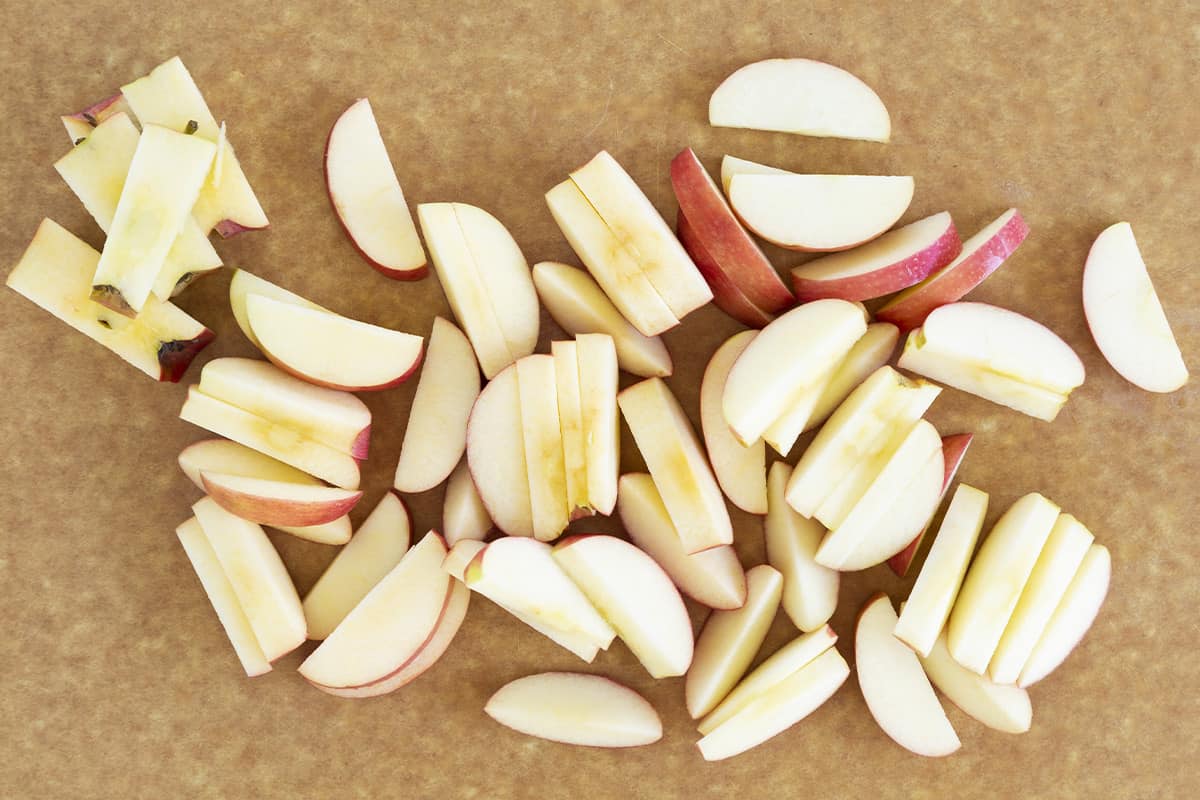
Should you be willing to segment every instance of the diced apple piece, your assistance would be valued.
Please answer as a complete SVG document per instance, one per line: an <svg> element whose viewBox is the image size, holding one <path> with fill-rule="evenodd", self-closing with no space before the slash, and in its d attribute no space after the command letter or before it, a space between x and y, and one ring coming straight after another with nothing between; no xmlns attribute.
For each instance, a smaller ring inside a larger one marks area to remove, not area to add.
<svg viewBox="0 0 1200 800"><path fill-rule="evenodd" d="M944 634L937 637L927 656L921 656L921 663L932 684L960 709L981 723L998 731L1016 734L1028 731L1032 721L1032 706L1028 693L1023 689L1013 686L1000 684L964 668L949 655Z"/></svg>
<svg viewBox="0 0 1200 800"><path fill-rule="evenodd" d="M550 344L554 368L562 448L565 471L567 509L572 520L595 513L589 505L587 493L586 443L583 427L580 393L580 377L576 341L555 341Z"/></svg>
<svg viewBox="0 0 1200 800"><path fill-rule="evenodd" d="M487 701L484 711L498 722L520 733L566 744L613 748L640 746L658 741L662 735L661 721L652 706L637 693L602 676L574 673L553 672L527 676L506 684Z"/></svg>
<svg viewBox="0 0 1200 800"><path fill-rule="evenodd" d="M824 422L851 393L877 370L889 362L899 339L899 330L889 323L873 323L867 326L867 330L855 343L830 376L808 418L805 431L814 429Z"/></svg>
<svg viewBox="0 0 1200 800"><path fill-rule="evenodd" d="M444 498L442 520L444 536L448 544L452 546L460 541L471 540L482 541L493 527L493 523L472 479L465 457L451 474L447 482Z"/></svg>
<svg viewBox="0 0 1200 800"><path fill-rule="evenodd" d="M938 506L947 494L960 465L973 438L971 433L942 436L942 448L945 465L945 473ZM921 531L904 549L888 560L888 565L897 576L903 578L907 572L918 551L929 526L927 524Z"/></svg>
<svg viewBox="0 0 1200 800"><path fill-rule="evenodd" d="M442 564L443 570L460 582L464 581L467 568L476 555L487 546L483 541L466 539L460 541L450 548Z"/></svg>
<svg viewBox="0 0 1200 800"><path fill-rule="evenodd" d="M484 387L476 401L468 421L466 455L472 479L487 512L498 528L511 536L534 536L530 489L522 427L522 413L516 368L514 364L501 371Z"/></svg>
<svg viewBox="0 0 1200 800"><path fill-rule="evenodd" d="M326 309L288 290L274 284L243 269L235 269L231 281L229 291L231 309L238 326L255 347L262 349L261 344L251 329L246 308L249 295L260 295L279 301L321 311Z"/></svg>
<svg viewBox="0 0 1200 800"><path fill-rule="evenodd" d="M740 174L763 175L781 175L796 174L787 170L732 156L726 155L722 159L721 178L722 187L727 197L729 196L731 183L734 176Z"/></svg>
<svg viewBox="0 0 1200 800"><path fill-rule="evenodd" d="M588 484L588 501L591 508L602 515L611 515L617 501L620 454L620 430L618 410L618 397L619 385L618 360L613 339L605 333L579 334L576 341L579 370L581 411L583 426Z"/></svg>
<svg viewBox="0 0 1200 800"><path fill-rule="evenodd" d="M676 227L676 234L691 257L713 293L715 305L735 320L751 328L761 328L770 323L774 316L754 305L722 269L715 259L706 249L688 218L681 211L677 214Z"/></svg>
<svg viewBox="0 0 1200 800"><path fill-rule="evenodd" d="M267 525L311 526L329 523L348 513L361 498L363 492L264 479L203 470L201 476L205 491L224 509L247 520Z"/></svg>
<svg viewBox="0 0 1200 800"><path fill-rule="evenodd" d="M535 538L544 541L553 541L571 521L567 505L567 489L561 427L557 403L555 366L553 356L533 355L519 359L516 363L521 424L531 507L532 527Z"/></svg>
<svg viewBox="0 0 1200 800"><path fill-rule="evenodd" d="M774 462L768 473L768 510L765 522L766 561L784 576L782 604L786 613L797 628L805 632L817 630L828 623L836 609L840 584L840 573L816 562L815 555L826 532L819 522L798 515L786 502L785 491L792 469L784 462Z"/></svg>
<svg viewBox="0 0 1200 800"><path fill-rule="evenodd" d="M708 456L719 484L728 499L741 509L753 514L765 514L767 509L765 458L765 444L759 439L749 446L743 445L733 434L724 416L722 402L727 377L736 360L757 334L753 331L743 331L729 338L714 352L704 372L700 390L700 405L701 425Z"/></svg>

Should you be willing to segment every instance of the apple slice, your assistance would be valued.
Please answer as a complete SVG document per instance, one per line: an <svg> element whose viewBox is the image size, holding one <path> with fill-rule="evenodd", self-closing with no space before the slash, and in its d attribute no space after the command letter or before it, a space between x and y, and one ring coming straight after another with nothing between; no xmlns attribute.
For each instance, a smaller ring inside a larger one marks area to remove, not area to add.
<svg viewBox="0 0 1200 800"><path fill-rule="evenodd" d="M941 212L892 231L859 248L829 255L810 261L792 270L793 285L796 298L802 302L825 298L839 298L854 301L868 300L907 288L919 282L935 271L944 267L958 256L963 246L949 212Z"/></svg>
<svg viewBox="0 0 1200 800"><path fill-rule="evenodd" d="M650 556L624 540L605 535L569 536L553 548L553 558L611 626L655 679L686 674L692 661L694 641L690 619L681 597L669 577Z"/></svg>
<svg viewBox="0 0 1200 800"><path fill-rule="evenodd" d="M632 374L644 377L667 377L673 372L673 364L670 354L660 337L644 335L624 318L621 313L596 282L588 273L569 265L556 262L541 262L533 266L532 277L542 303L555 322L569 334L603 333L613 337L620 368Z"/></svg>
<svg viewBox="0 0 1200 800"><path fill-rule="evenodd" d="M906 332L922 325L926 317L937 307L958 301L1000 267L1028 235L1030 229L1017 209L1011 208L962 244L960 253L951 262L933 272L919 283L906 289L890 300L875 313L879 320L893 323Z"/></svg>
<svg viewBox="0 0 1200 800"><path fill-rule="evenodd" d="M934 691L917 655L892 635L897 616L887 595L877 592L860 611L856 628L855 647L856 669L861 690L870 712L884 732L898 744L918 755L930 757L946 756L958 750L961 744Z"/></svg>
<svg viewBox="0 0 1200 800"><path fill-rule="evenodd" d="M792 469L784 462L774 462L768 472L768 511L765 522L766 561L784 576L782 602L785 612L797 628L805 632L817 630L828 623L836 609L840 584L840 573L816 562L815 555L827 531L817 522L799 515L786 503L785 490Z"/></svg>
<svg viewBox="0 0 1200 800"><path fill-rule="evenodd" d="M974 436L970 433L942 436L942 448L945 465L945 474L939 498L939 507L948 492L959 467ZM929 527L927 524L916 537L902 550L894 556L888 559L888 565L897 576L903 578L906 574L916 554Z"/></svg>
<svg viewBox="0 0 1200 800"><path fill-rule="evenodd" d="M467 568L476 555L487 546L483 541L466 539L459 542L450 548L442 564L442 569L459 582L464 582Z"/></svg>
<svg viewBox="0 0 1200 800"><path fill-rule="evenodd" d="M804 430L812 430L822 424L852 392L876 371L890 361L899 338L899 330L889 323L871 323L864 334L858 339L830 376L809 415Z"/></svg>
<svg viewBox="0 0 1200 800"><path fill-rule="evenodd" d="M824 62L800 58L780 58L755 62L742 67L725 79L712 94L709 105L709 123L716 126L786 132L818 137L831 137L886 142L890 139L891 125L887 110L880 98L867 84L849 72Z"/></svg>
<svg viewBox="0 0 1200 800"><path fill-rule="evenodd" d="M618 360L613 339L608 334L578 334L576 343L579 371L581 414L583 426L588 486L587 493L590 507L600 514L611 515L617 501L620 454L620 428L618 410L618 397L619 385Z"/></svg>
<svg viewBox="0 0 1200 800"><path fill-rule="evenodd" d="M554 365L556 389L565 475L567 509L572 520L595 513L588 502L587 489L588 484L585 437L583 427L580 393L580 376L576 341L555 341L550 344Z"/></svg>
<svg viewBox="0 0 1200 800"><path fill-rule="evenodd" d="M95 126L81 117L78 113L75 115L64 115L60 116L60 120L63 124L69 138L73 144L79 144L91 133Z"/></svg>
<svg viewBox="0 0 1200 800"><path fill-rule="evenodd" d="M1008 624L1047 539L1060 513L1059 507L1038 493L1030 493L1017 500L995 524L980 548L963 582L949 619L947 630L948 646L957 663L978 674L984 673Z"/></svg>
<svg viewBox="0 0 1200 800"><path fill-rule="evenodd" d="M232 585L197 519L194 517L177 527L176 533L190 561L247 676L254 677L271 671L271 667L240 604Z"/></svg>
<svg viewBox="0 0 1200 800"><path fill-rule="evenodd" d="M171 303L148 298L138 317L131 320L90 301L91 281L101 254L50 219L43 219L32 241L5 281L8 286L43 309L156 380L178 382L196 355L215 338L214 333Z"/></svg>
<svg viewBox="0 0 1200 800"><path fill-rule="evenodd" d="M446 480L465 453L467 423L471 409L480 391L480 374L474 352L467 337L451 322L437 316L434 321L424 364L411 407L394 479L394 487L401 492L417 493L429 490Z"/></svg>
<svg viewBox="0 0 1200 800"><path fill-rule="evenodd" d="M513 536L534 536L530 489L522 428L522 413L516 368L514 364L501 371L483 388L472 409L467 428L466 456L472 480L489 515L501 531Z"/></svg>
<svg viewBox="0 0 1200 800"><path fill-rule="evenodd" d="M732 156L726 155L722 159L721 172L721 181L725 196L729 196L732 179L735 175L741 174L764 175L781 175L796 174L787 170Z"/></svg>
<svg viewBox="0 0 1200 800"><path fill-rule="evenodd" d="M921 657L921 664L933 685L960 709L984 725L1002 732L1017 734L1028 731L1032 721L1032 706L1028 693L1023 689L1013 686L999 684L964 668L955 661L947 649L945 634L937 637L928 654Z"/></svg>
<svg viewBox="0 0 1200 800"><path fill-rule="evenodd" d="M1188 380L1188 371L1152 283L1129 223L1121 222L1106 228L1093 243L1084 268L1083 289L1083 305L1089 328L1101 352L1112 367L1126 380L1147 391L1166 393L1180 389Z"/></svg>
<svg viewBox="0 0 1200 800"><path fill-rule="evenodd" d="M411 517L400 496L388 491L348 542L338 553L305 596L302 604L307 622L309 640L324 640L350 612L401 559L408 548L411 534Z"/></svg>
<svg viewBox="0 0 1200 800"><path fill-rule="evenodd" d="M721 268L717 261L707 250L687 217L681 211L677 214L676 234L713 293L713 303L732 318L751 328L761 328L770 323L774 316L758 307L746 297L734 282Z"/></svg>
<svg viewBox="0 0 1200 800"><path fill-rule="evenodd" d="M60 118L73 142L90 134L92 130L113 116L123 113L133 119L133 112L128 102L120 92L90 105L79 112L69 115L65 115Z"/></svg>
<svg viewBox="0 0 1200 800"><path fill-rule="evenodd" d="M493 523L472 479L465 457L451 474L447 482L443 506L442 522L445 540L452 546L463 540L473 540L482 541L493 527Z"/></svg>
<svg viewBox="0 0 1200 800"><path fill-rule="evenodd" d="M705 456L703 448L683 410L662 379L651 378L627 388L618 395L618 403L679 536L686 552L695 553L712 547L731 544L733 540L732 524L720 490Z"/></svg>
<svg viewBox="0 0 1200 800"><path fill-rule="evenodd" d="M485 713L501 724L520 733L566 744L613 748L640 746L658 741L662 736L661 721L652 706L637 693L602 676L561 672L549 672L528 676L512 681L493 694L484 708Z"/></svg>
<svg viewBox="0 0 1200 800"><path fill-rule="evenodd" d="M288 290L274 284L243 269L235 269L230 283L229 292L231 310L238 326L255 347L261 350L262 346L250 327L247 310L247 298L251 295L257 295L319 311L328 310Z"/></svg>
<svg viewBox="0 0 1200 800"><path fill-rule="evenodd" d="M762 434L763 440L780 456L786 458L803 431L809 427L809 421L826 387L837 370L836 366L829 369L810 384L795 391L784 414L773 422Z"/></svg>
<svg viewBox="0 0 1200 800"><path fill-rule="evenodd" d="M1089 549L1032 653L1022 669L1017 685L1023 688L1038 682L1056 669L1080 642L1096 618L1106 596L1111 576L1111 556L1103 545L1093 544Z"/></svg>
<svg viewBox="0 0 1200 800"><path fill-rule="evenodd" d="M807 251L834 251L848 249L872 240L891 228L907 210L914 192L914 180L908 176L786 174L781 175L735 174L730 183L730 202L737 215L750 230L769 242L788 249Z"/></svg>
<svg viewBox="0 0 1200 800"><path fill-rule="evenodd" d="M335 488L256 478L203 470L201 477L206 492L227 511L245 519L265 525L311 526L329 523L348 513L361 498L362 492Z"/></svg>
<svg viewBox="0 0 1200 800"><path fill-rule="evenodd" d="M724 417L722 402L727 377L734 363L758 333L754 331L744 331L730 337L713 354L704 372L700 390L700 404L701 426L708 455L716 477L727 498L744 511L754 514L765 514L767 509L767 499L764 443L759 439L749 446L743 445L734 435Z"/></svg>
<svg viewBox="0 0 1200 800"><path fill-rule="evenodd" d="M306 624L299 597L283 562L260 526L230 514L210 498L204 498L193 505L193 512L232 587L267 661L273 661L296 648L306 640Z"/></svg>
<svg viewBox="0 0 1200 800"><path fill-rule="evenodd" d="M329 196L340 221L355 248L378 271L388 277L400 280L419 280L427 274L426 259L409 209L384 143L368 99L362 97L341 114L331 129L326 145L324 167Z"/></svg>
<svg viewBox="0 0 1200 800"><path fill-rule="evenodd" d="M910 334L898 363L901 367L1045 421L1052 421L1073 390L1084 383L1084 366L1071 347L1045 326L1012 311L981 303L960 302L938 308L927 317L923 326Z"/></svg>
<svg viewBox="0 0 1200 800"><path fill-rule="evenodd" d="M729 692L743 675L761 646L778 610L784 584L783 576L771 566L759 565L747 571L745 578L747 588L746 603L739 609L714 611L710 614L696 643L694 657L685 682L686 708L693 719L701 717L713 709Z"/></svg>
<svg viewBox="0 0 1200 800"><path fill-rule="evenodd" d="M547 355L532 355L520 359L515 363L526 469L529 490L533 534L539 540L552 541L566 528L570 521L561 426L558 409L554 358Z"/></svg>

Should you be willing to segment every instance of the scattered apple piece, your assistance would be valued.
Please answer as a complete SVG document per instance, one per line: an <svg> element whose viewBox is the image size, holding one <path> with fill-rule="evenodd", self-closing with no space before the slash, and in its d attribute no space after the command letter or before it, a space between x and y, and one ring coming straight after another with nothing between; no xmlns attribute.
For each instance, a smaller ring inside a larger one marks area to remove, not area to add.
<svg viewBox="0 0 1200 800"><path fill-rule="evenodd" d="M704 372L700 390L700 410L702 431L709 459L716 477L726 497L737 506L748 513L763 514L767 512L767 495L765 461L765 445L761 439L748 446L742 444L732 432L724 416L722 403L727 377L737 359L758 333L754 331L743 331L732 336L714 352Z"/></svg>
<svg viewBox="0 0 1200 800"><path fill-rule="evenodd" d="M580 400L584 439L584 451L587 473L587 489L588 505L599 514L611 515L617 501L620 454L620 429L618 409L619 376L618 371L618 359L613 339L605 334L579 334L576 338L577 359L579 368Z"/></svg>
<svg viewBox="0 0 1200 800"><path fill-rule="evenodd" d="M677 213L676 234L713 292L715 305L735 320L751 328L761 328L772 322L773 316L752 303L722 269L715 259L707 250L689 220L682 212Z"/></svg>
<svg viewBox="0 0 1200 800"><path fill-rule="evenodd" d="M945 465L945 474L938 505L944 499L963 460L974 435L969 433L942 436L942 448ZM904 549L888 560L888 565L897 576L903 578L907 572L918 551L929 526L925 525L921 531Z"/></svg>
<svg viewBox="0 0 1200 800"><path fill-rule="evenodd" d="M819 629L829 621L836 609L840 584L840 573L816 562L815 555L826 532L821 524L798 514L786 503L785 491L792 469L784 462L774 462L769 470L767 484L768 510L765 522L765 542L767 562L784 576L782 607L795 626L802 631L809 632Z"/></svg>
<svg viewBox="0 0 1200 800"><path fill-rule="evenodd" d="M231 309L236 322L242 331L255 347L261 350L262 346L250 327L247 310L247 298L251 295L261 295L277 301L288 303L319 311L328 310L288 290L274 284L243 269L235 269L230 284L229 292Z"/></svg>
<svg viewBox="0 0 1200 800"><path fill-rule="evenodd" d="M442 568L452 577L461 582L465 581L466 569L477 554L487 546L483 541L477 540L465 539L460 541L450 548L442 564Z"/></svg>
<svg viewBox="0 0 1200 800"><path fill-rule="evenodd" d="M533 536L534 531L529 480L527 473L525 448L522 430L522 413L516 368L513 364L499 373L483 388L474 405L468 421L466 455L473 482L490 517L502 531L512 536Z"/></svg>
<svg viewBox="0 0 1200 800"><path fill-rule="evenodd" d="M871 323L864 334L857 340L830 376L810 413L804 431L811 430L824 423L849 395L878 369L890 361L899 338L899 330L889 323Z"/></svg>
<svg viewBox="0 0 1200 800"><path fill-rule="evenodd" d="M546 355L533 355L519 359L516 364L521 423L530 499L533 535L539 540L552 541L566 528L570 521L561 424L558 408L554 357Z"/></svg>
<svg viewBox="0 0 1200 800"><path fill-rule="evenodd" d="M473 540L482 541L493 527L493 523L472 479L465 457L451 474L447 482L443 506L442 522L445 540L452 546L463 540Z"/></svg>
<svg viewBox="0 0 1200 800"><path fill-rule="evenodd" d="M950 655L944 634L937 637L928 654L921 657L921 663L932 684L960 709L984 725L1002 732L1017 734L1028 731L1032 721L1032 705L1027 691L1016 686L1002 685L962 667Z"/></svg>
<svg viewBox="0 0 1200 800"><path fill-rule="evenodd" d="M764 175L783 175L796 174L787 170L732 156L726 155L722 159L721 172L721 181L726 197L729 196L732 179L735 175L741 174Z"/></svg>
<svg viewBox="0 0 1200 800"><path fill-rule="evenodd" d="M90 105L79 112L73 114L60 117L73 143L79 138L87 136L95 128L111 117L123 113L134 120L134 114L128 102L120 92Z"/></svg>
<svg viewBox="0 0 1200 800"><path fill-rule="evenodd" d="M361 498L362 492L329 487L257 478L204 470L200 475L206 492L224 509L242 518L265 525L312 526L329 523L348 513Z"/></svg>
<svg viewBox="0 0 1200 800"><path fill-rule="evenodd" d="M565 477L567 509L571 520L595 513L589 503L587 492L588 481L586 457L586 442L583 426L580 392L580 375L576 341L555 341L550 344L553 358Z"/></svg>

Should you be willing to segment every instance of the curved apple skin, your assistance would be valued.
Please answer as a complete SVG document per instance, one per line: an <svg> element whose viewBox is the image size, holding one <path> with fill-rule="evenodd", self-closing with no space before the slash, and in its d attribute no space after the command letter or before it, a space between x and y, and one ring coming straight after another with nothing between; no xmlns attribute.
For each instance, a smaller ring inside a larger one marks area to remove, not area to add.
<svg viewBox="0 0 1200 800"><path fill-rule="evenodd" d="M237 516L263 525L305 527L327 524L344 516L358 503L363 493L357 490L352 491L233 475L210 471L201 471L201 478L205 491L221 506ZM312 493L325 498L304 500L285 497L297 493Z"/></svg>
<svg viewBox="0 0 1200 800"><path fill-rule="evenodd" d="M765 443L760 439L747 447L736 438L725 419L722 404L725 383L736 360L758 333L752 331L742 331L727 339L712 355L702 377L700 391L700 406L701 428L706 450L718 483L730 502L748 513L762 515L767 513L767 486L765 462Z"/></svg>
<svg viewBox="0 0 1200 800"><path fill-rule="evenodd" d="M713 293L713 301L716 306L736 320L752 328L761 328L770 323L774 317L754 305L724 272L700 240L688 218L680 211L677 216L676 234Z"/></svg>

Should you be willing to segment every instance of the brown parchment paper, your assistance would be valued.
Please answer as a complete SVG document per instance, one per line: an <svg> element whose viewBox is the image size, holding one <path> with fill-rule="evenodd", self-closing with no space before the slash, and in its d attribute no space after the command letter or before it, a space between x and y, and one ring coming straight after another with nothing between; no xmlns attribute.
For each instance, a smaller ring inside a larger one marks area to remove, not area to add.
<svg viewBox="0 0 1200 800"><path fill-rule="evenodd" d="M1197 252L1200 7L1190 3L703 2L677 3L318 2L2 3L3 124L0 128L0 263L14 264L44 215L99 245L100 232L50 166L68 147L57 115L75 111L178 53L229 132L273 226L217 245L223 257L348 315L427 334L434 314L450 314L435 277L413 284L389 281L369 268L347 243L325 196L321 155L330 124L355 97L370 96L409 201L459 200L492 210L514 233L529 260L575 260L543 204L542 193L602 147L610 149L671 221L675 213L667 163L687 144L715 171L724 152L804 171L915 174L918 188L906 220L949 208L965 238L1009 205L1020 206L1034 232L1012 260L973 294L1046 322L1081 354L1089 375L1056 422L1048 425L949 389L929 413L941 431L978 433L959 477L992 493L992 519L1018 495L1038 489L1081 518L1114 553L1113 590L1096 626L1064 668L1033 690L1034 728L1022 737L991 732L949 706L964 747L947 760L923 760L895 746L871 720L854 679L806 722L750 753L714 766L700 760L679 679L652 682L621 643L588 666L477 596L446 658L413 685L382 699L352 702L322 695L293 673L311 645L282 660L268 677L246 680L173 532L198 494L176 467L177 451L207 434L176 419L187 385L157 385L8 290L0 293L0 603L0 796L18 798L682 797L1193 798L1200 792L1200 625L1196 624L1200 380L1171 396L1148 395L1124 382L1104 363L1087 331L1080 302L1081 266L1092 238L1112 221L1130 219L1187 359L1200 368L1200 287ZM880 92L893 115L894 139L888 146L708 127L708 94L736 66L772 56L808 56L848 67ZM510 679L551 668L605 673L643 693L664 717L663 741L631 752L575 749L510 733L481 713L486 697ZM416 382L364 397L376 417L359 521L390 484ZM666 336L677 366L670 384L695 418L699 378L709 353L738 325L709 307ZM228 311L228 271L191 287L179 303L219 333L204 357L254 354ZM851 661L855 611L878 588L901 600L910 586L881 567L845 578L834 626ZM302 593L334 555L333 548L272 534ZM737 547L748 566L763 559L761 521L736 512ZM441 488L409 500L418 533L439 524ZM764 649L768 653L796 633L781 614ZM642 466L626 432L624 468ZM604 520L575 523L574 530L615 530ZM561 332L544 317L542 347ZM770 250L781 270L798 257Z"/></svg>

